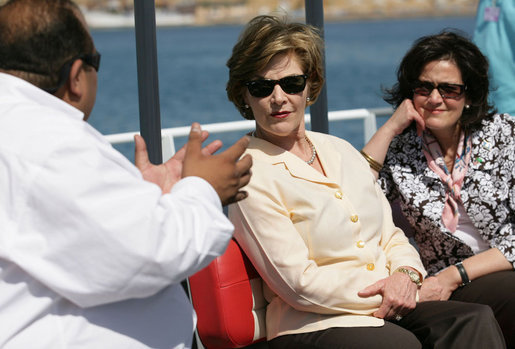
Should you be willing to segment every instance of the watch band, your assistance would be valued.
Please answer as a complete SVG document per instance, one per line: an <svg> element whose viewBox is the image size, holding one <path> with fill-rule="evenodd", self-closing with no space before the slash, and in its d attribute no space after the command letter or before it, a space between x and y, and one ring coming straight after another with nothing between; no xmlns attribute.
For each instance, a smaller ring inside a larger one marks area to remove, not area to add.
<svg viewBox="0 0 515 349"><path fill-rule="evenodd" d="M394 271L396 272L400 272L405 274L409 276L410 280L416 284L418 286L416 287L421 287L422 285L421 279L418 273L408 269L401 267L398 268Z"/></svg>
<svg viewBox="0 0 515 349"><path fill-rule="evenodd" d="M461 288L471 282L465 269L462 263L463 262L459 262L455 264L455 267L458 269L462 282L460 285Z"/></svg>

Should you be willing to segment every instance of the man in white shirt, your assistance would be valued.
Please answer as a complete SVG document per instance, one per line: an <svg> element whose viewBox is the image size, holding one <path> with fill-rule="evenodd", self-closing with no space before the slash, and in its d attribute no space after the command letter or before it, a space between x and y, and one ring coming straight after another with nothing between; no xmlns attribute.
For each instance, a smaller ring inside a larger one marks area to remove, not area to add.
<svg viewBox="0 0 515 349"><path fill-rule="evenodd" d="M207 137L198 124L193 124L187 148L180 151L166 164L156 166L149 164L142 138L136 137L136 168L86 122L95 102L99 58L80 11L70 0L12 0L0 8L0 348L182 348L190 346L195 320L194 312L180 284L181 280L198 271L223 252L234 228L222 212L222 205L243 199L247 194L240 189L249 182L251 162L249 157L240 158L248 143L245 137L220 155L210 155L222 146L216 141L201 151L201 143Z"/></svg>

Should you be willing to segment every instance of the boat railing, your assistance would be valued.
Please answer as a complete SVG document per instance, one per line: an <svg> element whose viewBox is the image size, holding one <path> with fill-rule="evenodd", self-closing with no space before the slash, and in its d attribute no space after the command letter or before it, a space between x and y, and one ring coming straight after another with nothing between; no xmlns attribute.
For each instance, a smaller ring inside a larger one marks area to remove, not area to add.
<svg viewBox="0 0 515 349"><path fill-rule="evenodd" d="M381 107L379 108L368 108L341 110L328 112L328 118L329 122L333 121L352 120L359 119L363 120L363 138L365 143L370 139L377 129L376 116L390 116L394 110L390 107ZM183 127L165 128L161 131L162 138L163 160L165 161L171 157L175 152L175 138L188 136L190 130L190 126L181 126ZM255 129L255 121L251 120L242 120L240 121L225 122L206 124L202 124L202 129L208 131L211 135L216 134L238 131L249 131ZM113 144L120 144L133 142L133 137L136 132L121 133L108 135L105 137ZM309 113L304 115L306 124L310 124L310 115Z"/></svg>

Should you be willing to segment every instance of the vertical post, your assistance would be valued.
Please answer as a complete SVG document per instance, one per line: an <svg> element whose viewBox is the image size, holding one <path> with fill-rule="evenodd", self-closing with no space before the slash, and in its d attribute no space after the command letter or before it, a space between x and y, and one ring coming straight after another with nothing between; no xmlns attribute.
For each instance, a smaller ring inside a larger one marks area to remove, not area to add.
<svg viewBox="0 0 515 349"><path fill-rule="evenodd" d="M327 93L326 83L325 83L315 104L310 107L311 123L311 130L324 133L329 133L328 120ZM306 23L314 26L320 29L320 33L324 39L324 23L323 4L323 0L305 0ZM325 63L325 48L322 53L323 55L323 66L324 76L327 77Z"/></svg>
<svg viewBox="0 0 515 349"><path fill-rule="evenodd" d="M150 161L154 164L158 164L162 163L161 127L158 78L156 34L155 5L154 0L134 0L134 7L137 59L138 85L140 120L140 131L142 136L146 142Z"/></svg>

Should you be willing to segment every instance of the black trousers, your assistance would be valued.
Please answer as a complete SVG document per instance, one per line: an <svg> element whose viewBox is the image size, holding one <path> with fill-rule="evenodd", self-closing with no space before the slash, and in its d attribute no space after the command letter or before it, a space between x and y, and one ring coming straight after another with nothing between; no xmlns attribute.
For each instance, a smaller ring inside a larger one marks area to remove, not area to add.
<svg viewBox="0 0 515 349"><path fill-rule="evenodd" d="M465 286L456 290L451 296L450 300L483 304L487 305L491 307L503 333L508 349L515 349L515 270L509 270L490 274L477 279Z"/></svg>
<svg viewBox="0 0 515 349"><path fill-rule="evenodd" d="M415 309L397 322L386 321L383 327L345 327L331 328L321 331L280 336L268 342L271 349L316 349L352 349L356 348L365 349L409 349L413 348L442 349L485 349L504 349L505 345L502 333L490 307L480 304L470 304L454 301L433 301L419 303Z"/></svg>

